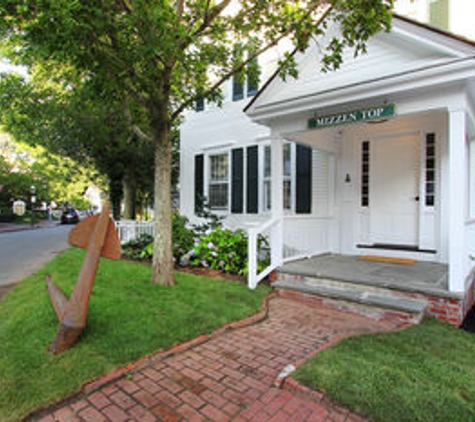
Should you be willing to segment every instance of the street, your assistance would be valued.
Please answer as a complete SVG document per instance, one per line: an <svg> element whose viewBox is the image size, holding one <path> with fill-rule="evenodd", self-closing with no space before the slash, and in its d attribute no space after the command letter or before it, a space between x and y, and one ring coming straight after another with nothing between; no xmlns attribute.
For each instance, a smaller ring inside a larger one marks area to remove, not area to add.
<svg viewBox="0 0 475 422"><path fill-rule="evenodd" d="M40 268L54 257L58 253L64 250L68 247L67 236L72 226L59 226L51 228L40 228L29 230L24 230L13 232L0 233L0 289L6 286L16 283Z"/></svg>

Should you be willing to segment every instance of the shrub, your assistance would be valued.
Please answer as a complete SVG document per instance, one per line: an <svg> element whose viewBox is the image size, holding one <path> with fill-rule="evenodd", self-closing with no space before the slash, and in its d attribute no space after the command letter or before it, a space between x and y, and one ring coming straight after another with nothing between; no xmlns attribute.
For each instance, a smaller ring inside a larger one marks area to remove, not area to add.
<svg viewBox="0 0 475 422"><path fill-rule="evenodd" d="M189 220L184 216L180 215L178 212L174 212L172 219L172 225L173 247L173 254L175 262L179 262L183 255L184 255L193 249L197 236L193 228L189 229L188 224Z"/></svg>
<svg viewBox="0 0 475 422"><path fill-rule="evenodd" d="M196 215L202 219L203 219L202 223L193 225L193 229L197 236L201 237L218 228L222 228L222 221L224 218L224 216L219 216L211 211L209 204L205 198L201 198L202 203L200 209Z"/></svg>
<svg viewBox="0 0 475 422"><path fill-rule="evenodd" d="M191 266L202 266L222 270L228 273L236 274L246 276L248 272L248 238L244 231L239 230L235 232L219 227L210 233L200 238L198 243L193 250L193 256L190 262ZM258 262L259 271L266 266L268 261L267 257ZM264 238L259 238L259 245L261 246L268 241Z"/></svg>
<svg viewBox="0 0 475 422"><path fill-rule="evenodd" d="M179 262L182 256L194 248L196 236L193 230L187 227L188 219L177 212L172 215L173 255L175 262ZM153 256L153 237L149 235L141 235L138 239L130 241L122 246L123 252L125 256L131 259L139 259L150 260Z"/></svg>
<svg viewBox="0 0 475 422"><path fill-rule="evenodd" d="M153 236L146 234L142 234L136 239L129 241L122 245L122 251L124 256L130 259L143 259L141 255L143 250L151 243L153 248Z"/></svg>

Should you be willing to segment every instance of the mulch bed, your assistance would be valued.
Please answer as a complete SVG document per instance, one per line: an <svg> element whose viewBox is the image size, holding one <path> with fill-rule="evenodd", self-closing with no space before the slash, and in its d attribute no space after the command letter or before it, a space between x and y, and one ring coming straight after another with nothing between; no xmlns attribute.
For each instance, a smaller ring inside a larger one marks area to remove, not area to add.
<svg viewBox="0 0 475 422"><path fill-rule="evenodd" d="M199 276L201 276L218 279L223 279L229 281L235 281L240 282L246 284L247 280L245 277L237 275L231 274L226 273L222 271L208 268L200 267L180 267L178 266L174 268L178 271L189 273Z"/></svg>

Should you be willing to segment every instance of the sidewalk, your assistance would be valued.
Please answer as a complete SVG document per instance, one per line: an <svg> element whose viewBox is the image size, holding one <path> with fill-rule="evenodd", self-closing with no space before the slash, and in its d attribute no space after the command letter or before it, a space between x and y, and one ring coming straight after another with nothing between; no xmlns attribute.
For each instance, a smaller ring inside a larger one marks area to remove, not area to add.
<svg viewBox="0 0 475 422"><path fill-rule="evenodd" d="M395 323L384 323L364 316L319 305L310 305L282 298L275 298L270 301L268 318L254 325L226 332L196 346L172 355L168 353L157 354L139 365L126 376L109 382L96 383L97 388L88 394L83 393L28 420L47 422L64 421L138 421L142 422L153 421L177 422L182 421L302 421L333 421L360 422L365 420L332 403L321 394L315 393L311 397L299 395L276 387L276 378L287 365L299 362L332 343L338 338L364 333L390 330L396 327Z"/></svg>
<svg viewBox="0 0 475 422"><path fill-rule="evenodd" d="M32 229L32 226L27 224L20 224L4 223L0 223L0 234L6 232L11 232ZM53 221L41 220L33 226L33 229L39 228L43 228L56 227L60 223L57 221Z"/></svg>

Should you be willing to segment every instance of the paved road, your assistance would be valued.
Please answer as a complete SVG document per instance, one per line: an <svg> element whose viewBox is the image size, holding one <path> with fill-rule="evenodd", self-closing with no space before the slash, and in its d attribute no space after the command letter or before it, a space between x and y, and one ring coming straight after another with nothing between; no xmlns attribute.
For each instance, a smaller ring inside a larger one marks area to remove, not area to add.
<svg viewBox="0 0 475 422"><path fill-rule="evenodd" d="M64 250L68 247L67 236L71 226L59 226L52 228L41 228L11 232L0 233L0 288L9 285L14 284L35 271L51 260L56 254Z"/></svg>

